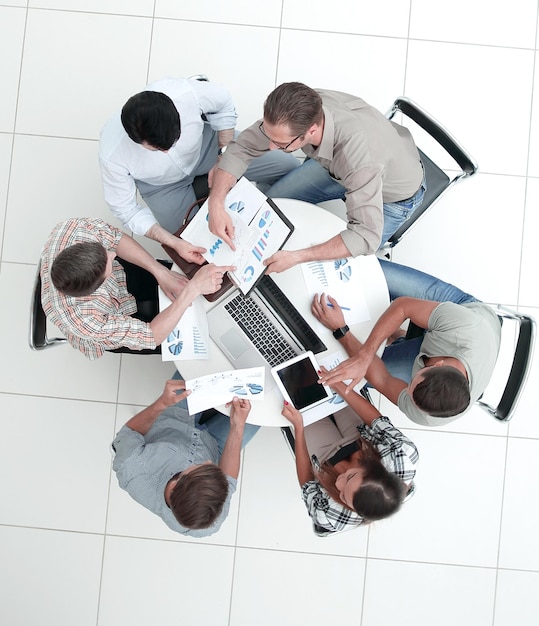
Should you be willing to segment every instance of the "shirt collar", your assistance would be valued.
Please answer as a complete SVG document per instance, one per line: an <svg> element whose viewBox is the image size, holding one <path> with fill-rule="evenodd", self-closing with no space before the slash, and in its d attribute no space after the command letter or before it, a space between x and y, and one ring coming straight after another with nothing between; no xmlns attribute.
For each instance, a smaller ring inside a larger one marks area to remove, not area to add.
<svg viewBox="0 0 539 626"><path fill-rule="evenodd" d="M335 131L334 120L331 112L323 104L324 119L324 123L322 139L320 145L316 149L312 151L312 155L319 159L323 159L329 161L333 161L333 154Z"/></svg>

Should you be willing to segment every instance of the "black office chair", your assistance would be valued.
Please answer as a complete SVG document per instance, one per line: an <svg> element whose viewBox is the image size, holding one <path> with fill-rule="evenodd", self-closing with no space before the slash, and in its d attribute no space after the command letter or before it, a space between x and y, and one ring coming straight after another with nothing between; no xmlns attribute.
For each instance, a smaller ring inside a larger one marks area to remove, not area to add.
<svg viewBox="0 0 539 626"><path fill-rule="evenodd" d="M30 323L28 340L30 348L34 350L40 350L67 343L67 338L59 337L49 338L47 335L47 323L46 316L41 303L41 278L40 274L41 266L41 259L40 259L35 277L31 300L30 313Z"/></svg>
<svg viewBox="0 0 539 626"><path fill-rule="evenodd" d="M423 151L418 148L421 160L425 171L427 188L423 202L389 239L383 248L387 249L393 247L401 240L403 236L431 206L441 198L454 184L463 179L471 177L477 172L478 166L474 159L444 127L434 118L413 101L405 97L398 97L385 115L390 120L399 112L414 122L436 141L452 158L461 170L451 178L432 160Z"/></svg>
<svg viewBox="0 0 539 626"><path fill-rule="evenodd" d="M505 320L511 320L518 325L518 335L511 367L502 395L497 403L490 403L481 398L476 403L498 420L507 421L513 417L519 400L522 394L531 366L534 350L536 331L536 322L531 316L513 311L505 307L498 306L496 311L499 317Z"/></svg>

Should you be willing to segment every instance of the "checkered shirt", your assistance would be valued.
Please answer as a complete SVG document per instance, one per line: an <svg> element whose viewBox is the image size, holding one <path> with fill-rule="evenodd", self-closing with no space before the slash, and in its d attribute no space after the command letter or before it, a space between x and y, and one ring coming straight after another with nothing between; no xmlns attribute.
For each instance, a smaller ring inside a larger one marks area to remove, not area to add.
<svg viewBox="0 0 539 626"><path fill-rule="evenodd" d="M62 294L55 288L50 279L50 268L57 255L67 247L83 242L100 242L108 251L114 251L124 233L120 230L97 218L74 218L58 224L53 230L43 249L41 258L42 304L47 316L64 334L71 345L79 350L87 357L93 360L102 356L105 351L125 346L136 350L147 349L154 349L156 345L149 324L131 317L137 310L135 299L127 290L126 278L124 270L118 261L114 260L112 273L95 292L88 296L74 297Z"/></svg>
<svg viewBox="0 0 539 626"><path fill-rule="evenodd" d="M388 418L383 416L373 421L370 427L364 424L357 427L360 436L373 444L380 454L382 463L388 471L394 473L406 483L410 483L415 475L415 468L419 457L417 448L406 436L393 426ZM311 480L302 485L302 497L313 523L329 532L340 532L363 524L363 518L359 515L333 500L317 480ZM313 457L315 468L318 461Z"/></svg>

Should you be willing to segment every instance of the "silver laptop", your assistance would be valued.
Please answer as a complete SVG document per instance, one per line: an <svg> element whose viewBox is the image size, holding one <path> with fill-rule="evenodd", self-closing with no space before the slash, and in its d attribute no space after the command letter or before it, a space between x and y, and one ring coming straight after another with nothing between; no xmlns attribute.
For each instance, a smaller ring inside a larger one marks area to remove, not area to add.
<svg viewBox="0 0 539 626"><path fill-rule="evenodd" d="M265 366L268 376L265 381L271 381L270 368L286 361L308 350L318 353L327 348L270 277L265 276L247 298L236 290L226 295L207 315L210 335L236 369L260 366Z"/></svg>

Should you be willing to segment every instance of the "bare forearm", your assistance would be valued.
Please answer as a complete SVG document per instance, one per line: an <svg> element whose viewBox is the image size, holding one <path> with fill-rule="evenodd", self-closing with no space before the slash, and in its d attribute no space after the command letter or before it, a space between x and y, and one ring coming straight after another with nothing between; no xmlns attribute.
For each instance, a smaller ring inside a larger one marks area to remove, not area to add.
<svg viewBox="0 0 539 626"><path fill-rule="evenodd" d="M407 318L407 315L399 298L391 303L387 310L382 315L376 323L364 344L361 350L372 358L385 340L393 333L398 330Z"/></svg>
<svg viewBox="0 0 539 626"><path fill-rule="evenodd" d="M157 279L167 269L159 263L136 241L131 237L125 234L120 240L116 250L117 255L124 260L132 263L147 270Z"/></svg>
<svg viewBox="0 0 539 626"><path fill-rule="evenodd" d="M159 415L166 407L161 398L160 398L151 405L130 419L125 425L135 431L143 435L147 433Z"/></svg>
<svg viewBox="0 0 539 626"><path fill-rule="evenodd" d="M173 235L173 234L165 230L163 227L156 223L145 233L145 236L162 244L167 245L174 248L178 238Z"/></svg>
<svg viewBox="0 0 539 626"><path fill-rule="evenodd" d="M161 312L149 323L156 343L160 345L164 340L177 324L187 309L199 294L191 282L189 282L176 299L165 309Z"/></svg>
<svg viewBox="0 0 539 626"><path fill-rule="evenodd" d="M350 253L340 235L337 235L323 243L315 245L309 248L302 249L295 251L297 258L297 263L301 263L318 260L331 260L344 258L350 256Z"/></svg>
<svg viewBox="0 0 539 626"><path fill-rule="evenodd" d="M233 478L237 479L239 475L241 447L244 429L244 424L231 424L230 429L221 458L219 464L219 466L224 473Z"/></svg>
<svg viewBox="0 0 539 626"><path fill-rule="evenodd" d="M228 145L232 140L234 136L234 129L229 129L225 130L217 131L218 143L219 147L221 148Z"/></svg>
<svg viewBox="0 0 539 626"><path fill-rule="evenodd" d="M390 374L382 360L375 354L372 358L369 366L365 374L366 380L376 389L385 395L396 404L394 393L395 384L400 385L396 381ZM364 345L349 331L339 342L344 348L350 357L356 356ZM350 398L358 395L352 392L346 396L346 401L352 405ZM363 415L354 406L353 408L363 419ZM361 401L365 399L360 397ZM400 394L400 387L398 391Z"/></svg>
<svg viewBox="0 0 539 626"><path fill-rule="evenodd" d="M215 173L209 199L209 209L210 211L216 208L222 208L224 211L224 202L227 192L236 184L237 180L235 176L224 170L218 168Z"/></svg>
<svg viewBox="0 0 539 626"><path fill-rule="evenodd" d="M296 470L299 483L301 487L308 481L313 479L313 472L309 454L305 439L303 426L294 428L295 442Z"/></svg>

